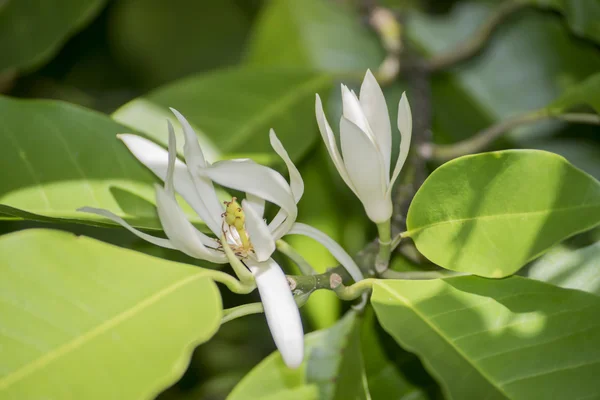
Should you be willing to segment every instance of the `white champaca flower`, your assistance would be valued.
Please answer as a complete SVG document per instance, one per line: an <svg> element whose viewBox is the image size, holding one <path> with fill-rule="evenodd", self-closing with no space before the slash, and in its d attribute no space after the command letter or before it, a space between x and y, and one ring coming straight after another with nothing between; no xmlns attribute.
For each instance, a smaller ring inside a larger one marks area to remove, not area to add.
<svg viewBox="0 0 600 400"><path fill-rule="evenodd" d="M390 172L392 145L392 134L388 110L383 92L372 73L368 70L364 78L359 96L342 84L343 113L340 124L341 155L338 149L334 134L326 118L320 96L316 94L316 117L320 131L332 160L343 180L362 202L369 219L378 224L390 220L392 213L391 189L405 162L408 154L412 130L412 118L409 104L404 92L399 103L397 124L401 137L399 155L390 179Z"/></svg>
<svg viewBox="0 0 600 400"><path fill-rule="evenodd" d="M286 164L290 177L290 184L276 171L247 159L221 161L211 164L205 159L194 130L185 118L176 110L172 109L183 129L185 140L184 152L186 163L177 159L174 129L169 121L169 142L168 151L148 139L132 134L118 135L134 156L164 182L164 188L156 184L156 201L159 218L167 239L152 236L134 228L118 216L106 210L84 207L79 210L104 216L121 225L139 237L158 246L181 251L192 257L222 264L231 261L225 253L225 246L231 249L234 257L242 261L252 274L258 288L268 324L275 343L288 367L296 369L302 362L304 353L302 325L299 312L285 275L280 267L271 257L276 247L276 241L287 234L301 234L311 237L326 246L356 281L363 279L360 271L354 262L340 246L321 232L309 226L295 222L298 213L297 204L305 189L300 174L272 129L270 133L270 141L273 148ZM216 237L203 234L191 224L175 199L176 191L190 205ZM245 199L239 204L235 198L223 204L217 199L214 183L246 193ZM268 224L263 218L266 201L279 207L279 211Z"/></svg>

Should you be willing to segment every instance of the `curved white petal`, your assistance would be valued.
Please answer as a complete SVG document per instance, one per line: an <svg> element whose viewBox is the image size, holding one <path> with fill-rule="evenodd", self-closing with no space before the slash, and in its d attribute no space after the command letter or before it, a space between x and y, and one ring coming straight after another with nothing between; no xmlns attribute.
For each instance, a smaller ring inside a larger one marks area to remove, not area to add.
<svg viewBox="0 0 600 400"><path fill-rule="evenodd" d="M284 209L280 209L273 219L271 221L268 226L268 227L271 232L274 240L278 240L285 235L286 231L291 227L291 224L282 225L287 220L288 215Z"/></svg>
<svg viewBox="0 0 600 400"><path fill-rule="evenodd" d="M347 271L353 279L357 282L364 279L363 274L350 255L335 241L327 235L314 227L301 223L294 223L288 234L297 234L307 236L317 241L327 248L330 252Z"/></svg>
<svg viewBox="0 0 600 400"><path fill-rule="evenodd" d="M215 222L209 226L215 235L220 235L220 216L223 211L223 207L218 198L212 182L204 177L198 174L198 170L208 166L199 144L197 135L185 117L175 109L170 108L182 126L185 138L184 152L189 174L194 184L199 197L202 202Z"/></svg>
<svg viewBox="0 0 600 400"><path fill-rule="evenodd" d="M168 163L168 152L163 148L157 144L147 139L137 135L129 134L122 134L118 136L137 159L163 181L166 179ZM220 232L220 220L215 220L214 216L210 214L197 192L193 182L188 173L187 166L179 160L176 160L174 174L174 185L175 191L181 195L214 233L216 228Z"/></svg>
<svg viewBox="0 0 600 400"><path fill-rule="evenodd" d="M77 209L77 211L89 213L99 215L105 217L122 226L137 236L146 241L156 245L162 247L170 249L176 249L176 247L167 239L155 237L147 234L141 231L134 228L120 217L107 210L90 207L84 207Z"/></svg>
<svg viewBox="0 0 600 400"><path fill-rule="evenodd" d="M390 119L388 109L384 95L377 81L369 69L367 71L361 86L359 99L362 110L368 121L376 142L383 157L387 181L389 182L392 137Z"/></svg>
<svg viewBox="0 0 600 400"><path fill-rule="evenodd" d="M266 261L272 254L275 250L276 244L265 222L260 215L258 215L251 205L244 199L241 204L245 214L245 226L250 236L250 240L253 246L256 257L259 262Z"/></svg>
<svg viewBox="0 0 600 400"><path fill-rule="evenodd" d="M339 174L349 188L358 196L358 195L349 177L338 149L334 134L326 118L323 108L321 100L318 94L316 94L315 111L319 130L324 141L329 154Z"/></svg>
<svg viewBox="0 0 600 400"><path fill-rule="evenodd" d="M263 217L265 208L265 200L262 198L254 195L250 193L246 193L245 195L245 199L252 207L261 218Z"/></svg>
<svg viewBox="0 0 600 400"><path fill-rule="evenodd" d="M401 136L400 149L398 158L394 170L388 189L388 193L390 193L393 185L399 174L407 158L410 146L412 131L412 116L410 106L405 93L404 92L399 103L398 116L398 126Z"/></svg>
<svg viewBox="0 0 600 400"><path fill-rule="evenodd" d="M280 226L287 231L297 216L297 208L294 197L288 184L284 178L277 172L270 168L261 165L249 160L228 160L224 161L220 161L200 171L201 173L206 174L209 178L223 186L253 194L275 204L285 211L287 217Z"/></svg>
<svg viewBox="0 0 600 400"><path fill-rule="evenodd" d="M281 142L276 135L274 130L272 128L269 133L270 143L275 152L280 156L286 165L290 178L290 184L291 190L294 196L295 202L298 203L302 196L304 191L304 183L300 174L298 170L290 158L287 152L283 146Z"/></svg>
<svg viewBox="0 0 600 400"><path fill-rule="evenodd" d="M344 155L344 161L349 175L368 216L371 220L377 223L388 220L392 213L391 196L386 196L387 186L381 153L375 147L362 130L343 116L340 123L342 151Z"/></svg>
<svg viewBox="0 0 600 400"><path fill-rule="evenodd" d="M161 187L156 185L156 197L158 213L163 229L173 245L179 250L192 257L205 260L216 263L226 263L227 259L224 253L217 251L218 243L197 230L189 221L177 203L174 197L170 195Z"/></svg>
<svg viewBox="0 0 600 400"><path fill-rule="evenodd" d="M348 88L347 86L342 84L341 86L342 90L343 116L357 126L375 143L375 139L368 120L363 111L359 100L355 93Z"/></svg>
<svg viewBox="0 0 600 400"><path fill-rule="evenodd" d="M274 341L286 365L290 368L297 368L302 364L304 353L304 340L302 324L299 311L295 302L286 277L281 269L273 259L260 263L248 259L247 264L254 276L264 308L266 319Z"/></svg>

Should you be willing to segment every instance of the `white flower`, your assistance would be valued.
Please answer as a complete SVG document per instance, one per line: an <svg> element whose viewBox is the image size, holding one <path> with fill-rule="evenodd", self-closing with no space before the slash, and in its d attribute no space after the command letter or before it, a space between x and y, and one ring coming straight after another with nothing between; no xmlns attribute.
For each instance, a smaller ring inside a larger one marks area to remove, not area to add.
<svg viewBox="0 0 600 400"><path fill-rule="evenodd" d="M183 127L185 138L184 152L186 164L177 159L175 137L173 126L169 123L169 148L168 152L153 142L139 136L130 134L118 135L133 155L165 183L164 188L156 185L156 200L159 218L167 239L151 236L134 228L118 216L106 210L84 207L80 211L98 214L109 218L145 240L162 247L179 250L192 257L216 263L229 263L220 238L224 238L238 259L242 260L251 272L258 288L271 334L287 366L297 368L303 361L303 331L299 311L285 275L279 266L271 257L276 247L275 241L287 234L304 234L326 245L357 281L363 278L358 267L341 247L315 228L295 223L297 215L297 203L303 194L304 186L301 176L273 131L270 132L270 141L273 148L286 164L290 177L290 184L277 172L248 159L222 161L211 165L204 157L195 133L186 119L177 110L171 109ZM203 220L217 238L211 237L197 230L188 220L175 199L175 192L179 193ZM239 206L235 198L224 207L217 197L213 182L246 193L246 197ZM266 200L281 208L268 225L263 218Z"/></svg>
<svg viewBox="0 0 600 400"><path fill-rule="evenodd" d="M317 93L316 98L316 116L319 128L329 153L341 177L362 203L369 218L377 224L390 220L392 213L391 190L403 166L408 154L412 130L412 118L409 104L404 92L399 104L398 115L398 126L401 137L399 154L391 179L390 172L392 145L392 136L388 110L382 90L371 72L367 71L360 90L360 97L342 84L343 115L340 122L341 156L332 130L325 116L321 100Z"/></svg>

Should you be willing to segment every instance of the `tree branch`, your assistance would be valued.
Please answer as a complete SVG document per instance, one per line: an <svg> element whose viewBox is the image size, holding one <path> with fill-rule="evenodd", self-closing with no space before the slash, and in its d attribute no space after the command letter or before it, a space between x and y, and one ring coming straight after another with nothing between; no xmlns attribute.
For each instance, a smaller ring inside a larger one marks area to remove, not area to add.
<svg viewBox="0 0 600 400"><path fill-rule="evenodd" d="M529 4L521 0L509 0L499 5L483 24L479 26L469 39L459 44L453 49L440 55L432 57L427 63L428 70L433 72L448 68L466 60L472 57L482 50L484 46L496 29L512 15L529 5Z"/></svg>

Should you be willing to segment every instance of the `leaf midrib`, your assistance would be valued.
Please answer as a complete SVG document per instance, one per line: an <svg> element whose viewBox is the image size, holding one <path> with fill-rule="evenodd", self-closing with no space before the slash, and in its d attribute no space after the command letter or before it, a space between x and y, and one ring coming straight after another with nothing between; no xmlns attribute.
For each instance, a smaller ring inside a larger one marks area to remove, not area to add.
<svg viewBox="0 0 600 400"><path fill-rule="evenodd" d="M555 212L559 213L582 209L593 208L600 207L600 203L596 203L594 204L560 208L524 212L508 213L488 215L447 220L434 223L408 230L402 234L402 237L411 237L415 234L423 230L443 225L461 223L480 220L491 220L507 218L507 219L548 214Z"/></svg>
<svg viewBox="0 0 600 400"><path fill-rule="evenodd" d="M47 366L52 362L64 356L86 344L98 336L104 333L135 316L160 300L184 286L202 278L206 278L205 273L196 273L172 284L149 296L138 302L131 307L107 320L80 336L73 338L60 346L46 353L40 357L22 366L18 369L0 379L0 390L5 390L15 383L23 379L41 369Z"/></svg>
<svg viewBox="0 0 600 400"><path fill-rule="evenodd" d="M452 348L454 349L456 353L466 361L469 366L478 373L486 381L502 395L506 398L511 398L502 389L501 387L495 385L490 377L481 370L474 364L470 362L468 357L450 340L448 340L444 334L433 324L407 299L401 296L388 285L379 281L375 283L394 297L406 305L424 322L441 338ZM441 381L446 382L441 379Z"/></svg>

